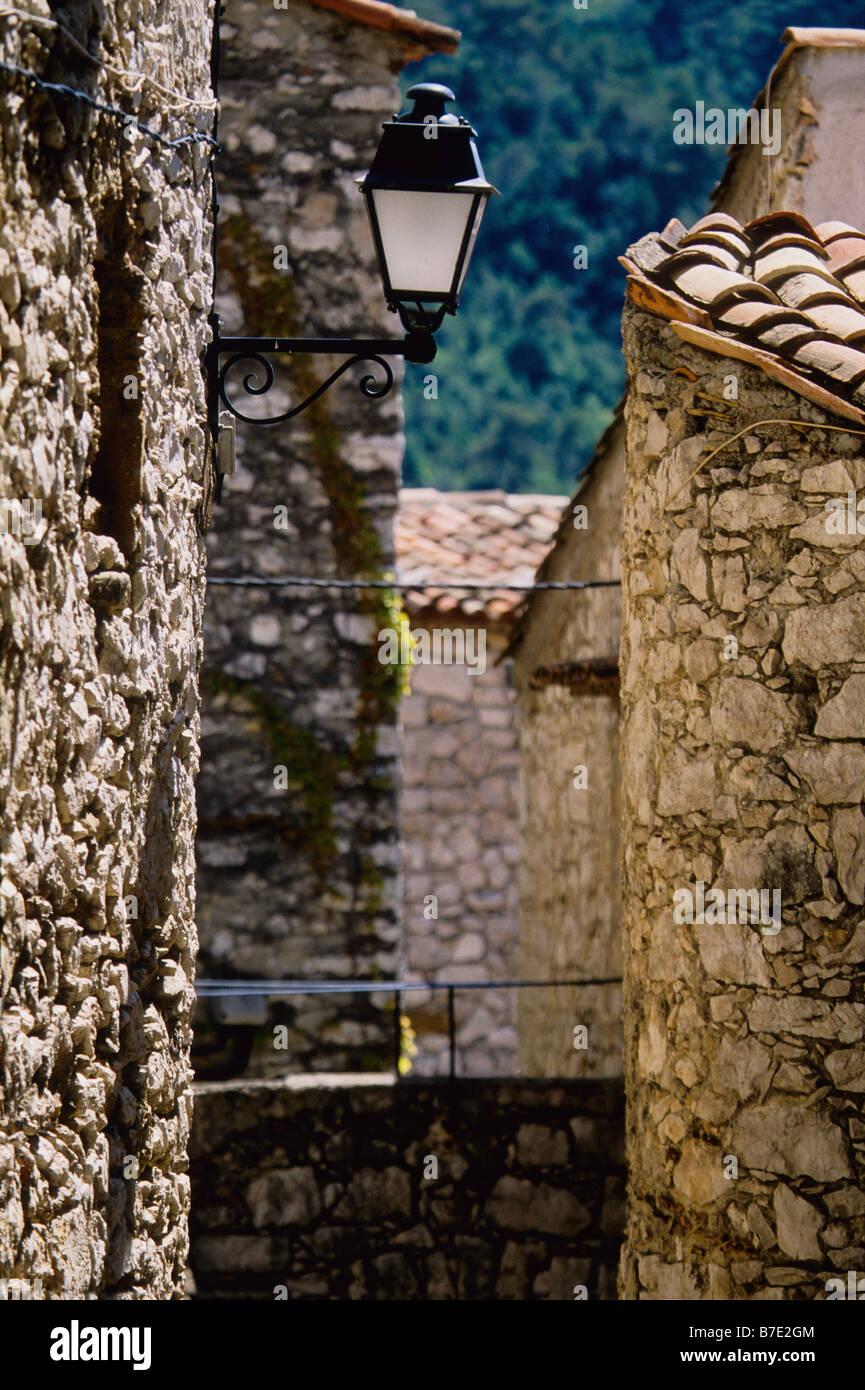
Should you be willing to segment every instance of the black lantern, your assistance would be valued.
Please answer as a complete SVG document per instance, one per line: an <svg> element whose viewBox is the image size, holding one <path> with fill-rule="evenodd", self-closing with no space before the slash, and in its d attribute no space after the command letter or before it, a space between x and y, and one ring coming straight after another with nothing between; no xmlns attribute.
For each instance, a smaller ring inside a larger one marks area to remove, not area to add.
<svg viewBox="0 0 865 1390"><path fill-rule="evenodd" d="M351 368L364 362L377 369L378 375L367 371L358 382L364 396L377 400L387 395L396 381L388 359L398 357L415 364L428 364L437 354L434 336L446 313L454 314L488 197L497 191L485 178L476 147L474 130L464 118L445 113L445 105L455 97L447 87L424 83L410 88L414 109L385 123L380 144L369 173L359 181L366 199L388 307L398 313L406 331L405 338L223 337L218 313L211 311L212 340L207 350L208 414L216 461L216 499L220 499L222 478L234 468L234 420L262 427L283 424L308 408ZM230 389L230 375L237 370L244 394L254 398L268 394L276 378L273 357L297 354L341 355L346 359L301 402L270 416L250 415L240 408ZM214 216L213 262L216 266L216 220ZM253 368L240 374L241 363ZM214 210L217 205L214 171Z"/></svg>
<svg viewBox="0 0 865 1390"><path fill-rule="evenodd" d="M407 330L423 328L433 332L446 312L455 314L466 273L488 198L497 191L485 178L475 141L476 133L463 117L445 113L446 104L456 99L448 87L432 83L413 86L408 93L414 109L385 123L380 144L368 174L358 181L365 196L388 308L398 312Z"/></svg>

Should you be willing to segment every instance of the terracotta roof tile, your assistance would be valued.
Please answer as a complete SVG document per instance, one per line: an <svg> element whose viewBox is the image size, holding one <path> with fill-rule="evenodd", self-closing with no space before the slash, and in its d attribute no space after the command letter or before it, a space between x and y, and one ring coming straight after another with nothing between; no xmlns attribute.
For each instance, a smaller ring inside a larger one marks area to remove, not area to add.
<svg viewBox="0 0 865 1390"><path fill-rule="evenodd" d="M819 275L824 272L825 254L822 260L813 249L805 249L800 245L795 245L785 242L779 245L773 242L768 244L756 254L754 262L754 278L760 282L770 286L794 274L813 272Z"/></svg>
<svg viewBox="0 0 865 1390"><path fill-rule="evenodd" d="M802 322L786 322L770 324L762 323L755 333L762 346L790 353L803 344L819 338L820 334L809 327L802 315Z"/></svg>
<svg viewBox="0 0 865 1390"><path fill-rule="evenodd" d="M706 259L731 271L738 271L742 265L747 253L735 245L731 238L727 238L724 234L706 233L683 240L679 245L680 250L685 249L705 254Z"/></svg>
<svg viewBox="0 0 865 1390"><path fill-rule="evenodd" d="M781 302L793 307L805 309L809 305L845 298L842 287L831 275L813 270L800 273L793 272L777 279L771 288Z"/></svg>
<svg viewBox="0 0 865 1390"><path fill-rule="evenodd" d="M682 237L685 235L686 229L683 223L677 218L673 218L668 223L661 233L661 239L665 242L673 249L678 245Z"/></svg>
<svg viewBox="0 0 865 1390"><path fill-rule="evenodd" d="M859 302L865 304L865 265L862 269L851 271L846 271L839 277L842 281L844 288L857 298Z"/></svg>
<svg viewBox="0 0 865 1390"><path fill-rule="evenodd" d="M751 297L756 287L754 281L743 275L725 269L696 252L677 253L664 268L664 272L673 283L678 293L706 308L730 301L737 291L744 291ZM689 258L687 262L678 260L680 256Z"/></svg>
<svg viewBox="0 0 865 1390"><path fill-rule="evenodd" d="M818 225L815 230L825 246L830 247L837 239L849 236L859 239L865 240L865 234L850 224L842 221L828 221Z"/></svg>
<svg viewBox="0 0 865 1390"><path fill-rule="evenodd" d="M742 226L730 215L719 211L712 211L699 219L691 229L691 232L703 231L707 229L728 229L740 235Z"/></svg>
<svg viewBox="0 0 865 1390"><path fill-rule="evenodd" d="M852 345L857 345L861 339L865 339L865 313L851 305L836 303L811 306L808 316L820 329L837 337Z"/></svg>
<svg viewBox="0 0 865 1390"><path fill-rule="evenodd" d="M844 271L855 268L865 264L865 238L855 238L851 236L837 239L830 243L828 247L829 256L828 267L835 276Z"/></svg>
<svg viewBox="0 0 865 1390"><path fill-rule="evenodd" d="M525 595L499 589L496 584L531 583L557 529L567 498L556 496L511 495L497 490L445 494L434 489L403 489L396 521L396 550L401 583L424 585L437 580L448 583L489 581L489 589L462 594L458 590L418 588L406 594L405 603L410 616L443 616L471 618L481 615L492 621L511 621Z"/></svg>
<svg viewBox="0 0 865 1390"><path fill-rule="evenodd" d="M815 228L797 212L773 213L742 226L731 215L715 212L703 218L674 242L665 233L644 237L620 259L629 273L627 293L639 306L673 321L679 336L711 351L758 363L769 375L846 418L865 421L865 233L842 221L828 221Z"/></svg>

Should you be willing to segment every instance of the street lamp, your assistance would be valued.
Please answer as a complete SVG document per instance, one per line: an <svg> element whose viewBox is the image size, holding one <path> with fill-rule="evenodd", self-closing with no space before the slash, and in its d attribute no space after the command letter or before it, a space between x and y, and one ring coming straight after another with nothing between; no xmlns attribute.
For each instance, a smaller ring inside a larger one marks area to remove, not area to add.
<svg viewBox="0 0 865 1390"><path fill-rule="evenodd" d="M406 329L439 327L445 311L454 314L488 198L497 191L485 178L475 142L476 133L464 118L445 113L446 103L456 100L449 88L436 84L418 84L408 91L414 109L387 122L369 173L358 181L365 197L388 308L398 312Z"/></svg>
<svg viewBox="0 0 865 1390"><path fill-rule="evenodd" d="M456 99L447 87L421 83L409 89L413 109L385 123L380 143L368 174L358 181L366 200L386 301L399 316L407 334L401 339L222 337L216 311L211 314L213 337L207 353L210 427L217 445L217 498L224 473L233 472L233 418L257 425L279 425L305 410L351 367L361 361L382 368L383 380L367 372L359 382L362 393L376 400L388 394L395 380L387 358L396 356L419 365L432 361L436 352L435 334L446 313L455 314L465 276L488 198L497 191L485 178L475 143L476 133L464 118L445 113L445 104ZM243 390L249 396L265 396L275 381L273 354L343 354L347 359L304 401L277 415L262 417L245 414L228 393L228 375L239 362L256 362L263 373L253 370L241 377Z"/></svg>

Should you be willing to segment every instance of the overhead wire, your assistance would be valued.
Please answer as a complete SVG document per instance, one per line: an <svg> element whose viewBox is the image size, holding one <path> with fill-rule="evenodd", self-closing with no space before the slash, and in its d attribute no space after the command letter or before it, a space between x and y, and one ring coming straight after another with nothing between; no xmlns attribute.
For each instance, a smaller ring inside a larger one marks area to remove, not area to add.
<svg viewBox="0 0 865 1390"><path fill-rule="evenodd" d="M117 119L125 126L131 125L165 148L174 149L190 144L203 143L216 152L219 144L208 133L197 130L172 139L153 129L130 112L92 97L78 89L61 83L48 82L30 69L0 60L0 70L19 77L39 90L71 98L93 109Z"/></svg>
<svg viewBox="0 0 865 1390"><path fill-rule="evenodd" d="M406 592L440 590L493 593L498 591L528 593L540 590L580 590L605 587L621 587L620 579L573 581L544 581L526 584L500 583L494 580L477 582L473 581L440 580L427 582L407 582L383 579L376 580L323 578L302 576L268 577L254 576L210 576L206 582L210 585L245 587L293 587L328 588L348 590L379 589Z"/></svg>
<svg viewBox="0 0 865 1390"><path fill-rule="evenodd" d="M93 54L66 28L59 21L20 10L16 6L1 5L0 10L0 19L11 18L39 27L55 30L84 58L123 82L127 92L134 95L140 91L145 82L174 103L167 110L178 111L196 107L206 110L216 110L217 103L214 98L190 98L165 86L149 73L120 69Z"/></svg>

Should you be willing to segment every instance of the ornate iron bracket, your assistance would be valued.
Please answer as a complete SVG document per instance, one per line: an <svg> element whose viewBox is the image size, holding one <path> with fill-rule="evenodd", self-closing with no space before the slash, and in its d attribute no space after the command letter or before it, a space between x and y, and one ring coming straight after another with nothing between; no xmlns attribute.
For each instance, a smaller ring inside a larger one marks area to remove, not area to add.
<svg viewBox="0 0 865 1390"><path fill-rule="evenodd" d="M219 331L219 320L213 315L213 339L207 351L207 369L210 425L213 438L218 447L221 409L226 408L234 418L253 425L278 425L292 419L310 406L353 366L363 363L381 369L379 378L372 372L365 373L358 383L362 394L371 399L382 399L394 386L394 374L387 357L402 357L413 364L425 364L432 361L436 353L436 342L427 327L411 327L403 339L312 339L248 337L222 337ZM257 366L241 377L242 392L251 397L267 395L276 377L272 355L310 354L345 355L346 360L300 403L276 415L258 416L245 413L231 397L229 375L243 361ZM222 472L217 456L217 502L221 497Z"/></svg>

